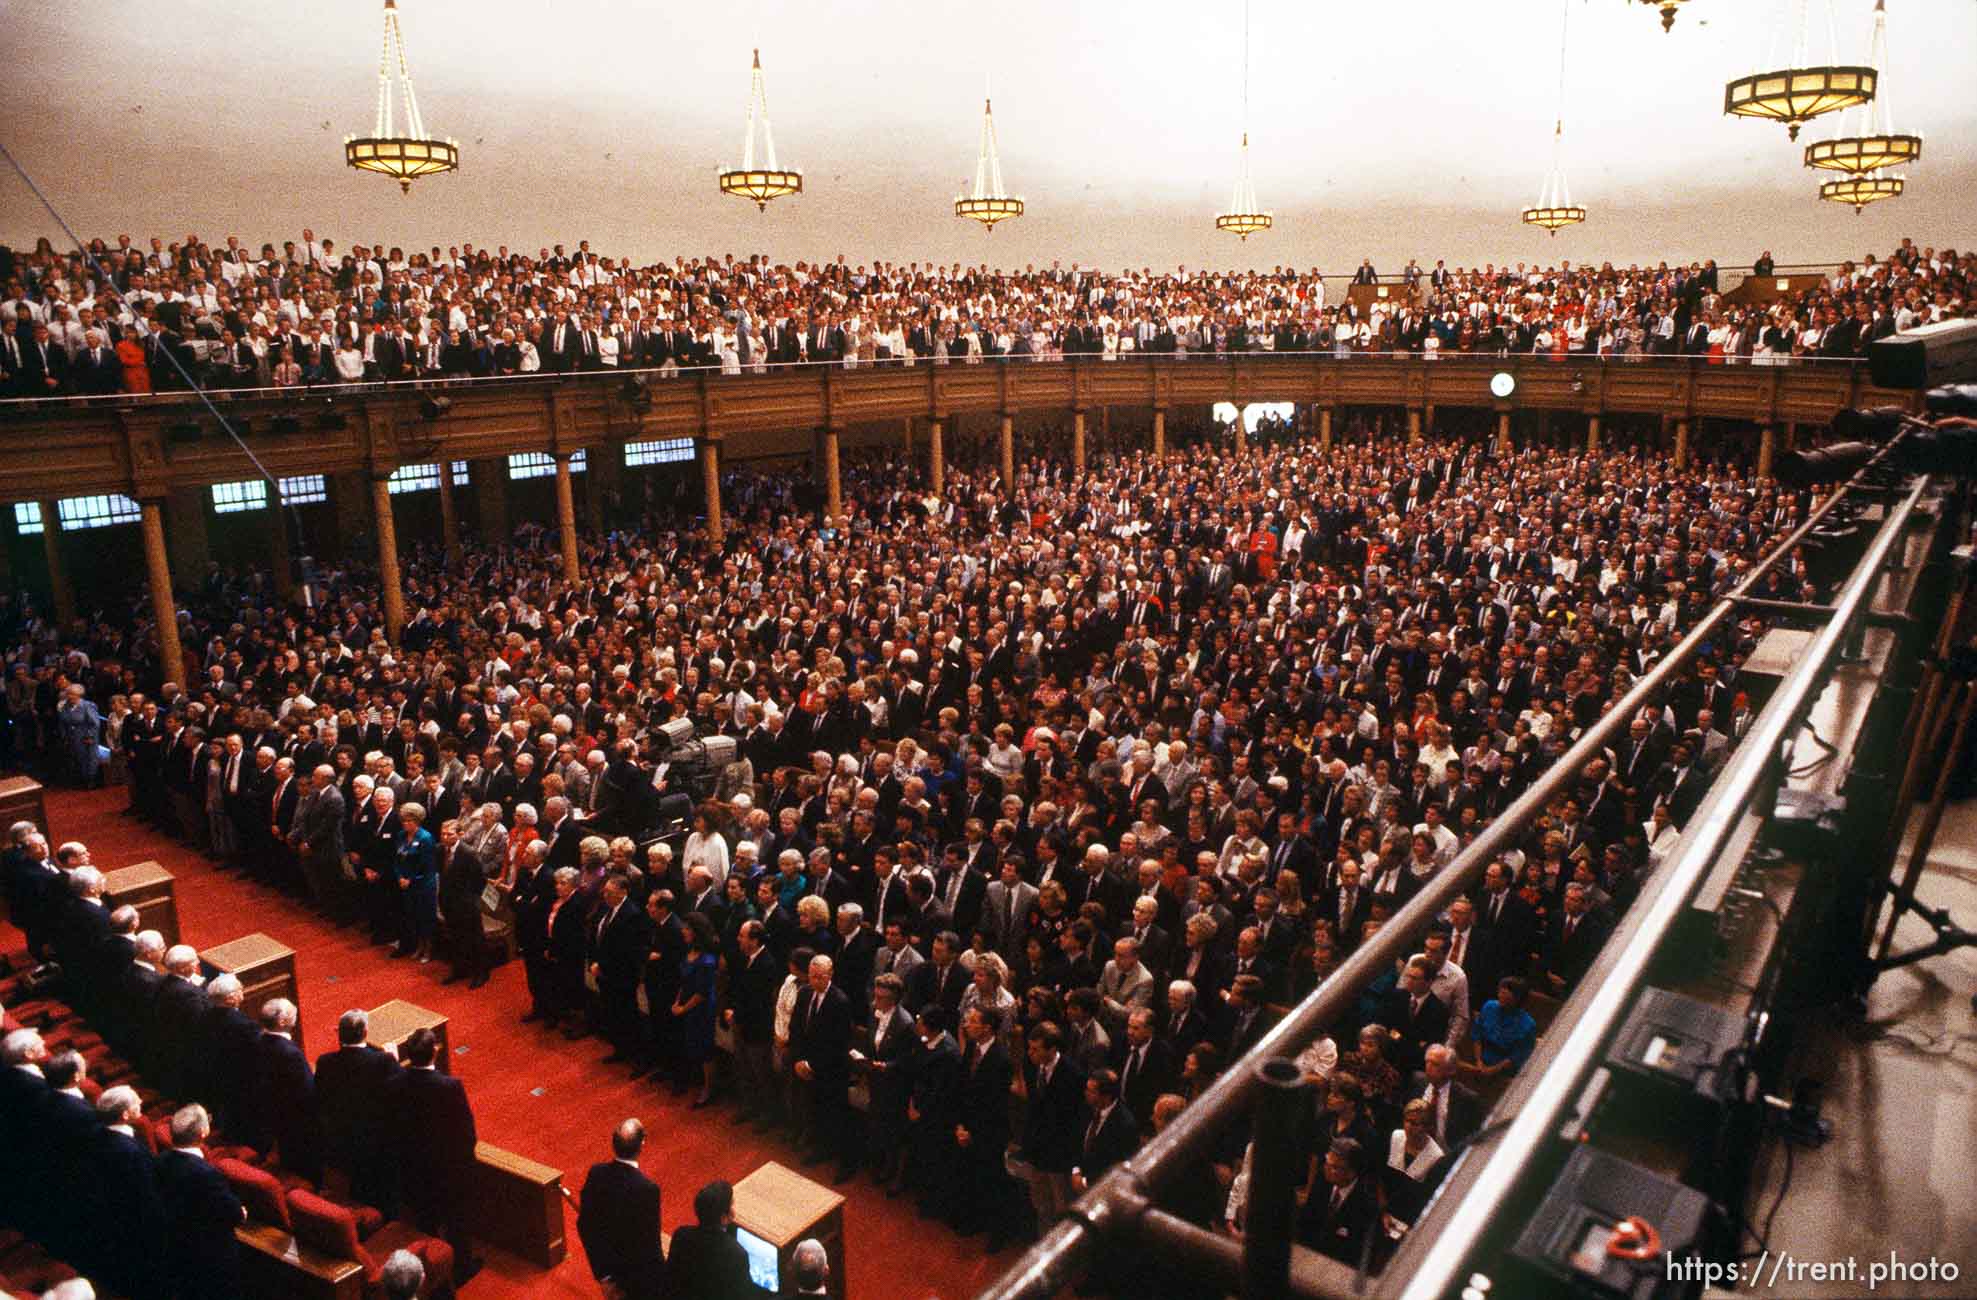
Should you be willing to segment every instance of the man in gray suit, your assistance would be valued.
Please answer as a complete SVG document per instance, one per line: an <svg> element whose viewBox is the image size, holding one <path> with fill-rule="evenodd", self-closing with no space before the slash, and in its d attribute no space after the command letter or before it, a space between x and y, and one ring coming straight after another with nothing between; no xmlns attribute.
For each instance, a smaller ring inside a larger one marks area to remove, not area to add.
<svg viewBox="0 0 1977 1300"><path fill-rule="evenodd" d="M316 905L335 917L343 915L348 908L343 831L346 809L333 767L326 764L315 768L310 789L301 797L289 837Z"/></svg>
<svg viewBox="0 0 1977 1300"><path fill-rule="evenodd" d="M1004 859L1000 865L1000 878L987 885L980 924L992 948L1006 956L1021 952L1027 930L1029 910L1037 902L1039 891L1035 886L1022 879L1019 862L1012 856Z"/></svg>
<svg viewBox="0 0 1977 1300"><path fill-rule="evenodd" d="M1123 1034L1128 1016L1134 1008L1151 1008L1154 983L1153 975L1140 960L1137 941L1129 936L1116 940L1114 947L1115 958L1106 964L1099 977L1098 991L1103 1001L1103 1018L1114 1039Z"/></svg>

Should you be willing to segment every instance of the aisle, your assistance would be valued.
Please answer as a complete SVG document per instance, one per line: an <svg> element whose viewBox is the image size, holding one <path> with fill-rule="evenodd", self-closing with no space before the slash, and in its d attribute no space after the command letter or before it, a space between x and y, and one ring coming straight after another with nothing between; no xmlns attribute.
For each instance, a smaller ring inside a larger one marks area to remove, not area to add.
<svg viewBox="0 0 1977 1300"><path fill-rule="evenodd" d="M709 1178L739 1179L770 1158L789 1163L793 1154L781 1140L727 1125L727 1107L691 1114L684 1099L629 1080L619 1068L597 1064L609 1048L594 1038L575 1043L517 1020L527 1004L522 964L506 962L483 989L443 985L444 961L421 967L364 942L360 928L340 931L294 900L212 864L123 814L125 791L49 792L48 815L57 841L82 838L103 870L155 859L173 873L184 941L203 948L261 930L295 949L304 1037L311 1059L333 1045L337 1018L346 1008L370 1008L401 996L449 1017L454 1073L467 1084L482 1139L561 1169L575 1192L590 1164L607 1157L610 1128L630 1114L640 1117L649 1133L644 1169L661 1184L666 1231L692 1220L692 1193ZM986 1285L1016 1253L985 1259L979 1238L964 1239L915 1215L906 1200L890 1201L863 1176L844 1188L849 1277L856 1300L964 1300ZM519 1258L490 1250L488 1269L463 1292L468 1300L598 1296L578 1243L573 1212L568 1215L569 1259L547 1275Z"/></svg>

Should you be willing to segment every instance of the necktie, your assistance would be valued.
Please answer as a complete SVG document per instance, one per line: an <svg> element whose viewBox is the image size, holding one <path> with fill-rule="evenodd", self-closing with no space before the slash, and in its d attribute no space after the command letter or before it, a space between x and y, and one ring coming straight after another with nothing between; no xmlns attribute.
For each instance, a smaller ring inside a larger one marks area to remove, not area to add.
<svg viewBox="0 0 1977 1300"><path fill-rule="evenodd" d="M1458 966L1462 965L1462 958L1466 948L1467 930L1455 932L1450 953L1450 961Z"/></svg>

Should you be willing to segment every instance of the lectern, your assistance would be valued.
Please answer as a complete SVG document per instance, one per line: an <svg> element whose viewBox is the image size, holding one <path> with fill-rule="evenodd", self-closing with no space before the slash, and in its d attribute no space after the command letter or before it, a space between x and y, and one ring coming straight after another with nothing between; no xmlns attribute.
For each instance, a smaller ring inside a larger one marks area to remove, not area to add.
<svg viewBox="0 0 1977 1300"><path fill-rule="evenodd" d="M788 1294L793 1286L793 1254L798 1242L814 1237L824 1248L830 1261L829 1294L839 1300L847 1295L843 1225L844 1197L776 1162L768 1162L734 1185L734 1214L740 1242L748 1252L752 1279L775 1295Z"/></svg>

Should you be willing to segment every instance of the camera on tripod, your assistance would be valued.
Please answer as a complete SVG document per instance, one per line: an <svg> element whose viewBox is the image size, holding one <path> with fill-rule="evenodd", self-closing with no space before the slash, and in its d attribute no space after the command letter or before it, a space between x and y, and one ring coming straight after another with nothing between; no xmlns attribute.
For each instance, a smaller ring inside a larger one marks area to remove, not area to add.
<svg viewBox="0 0 1977 1300"><path fill-rule="evenodd" d="M1925 419L1896 406L1844 410L1833 419L1832 428L1839 441L1814 449L1783 452L1774 462L1773 474L1781 483L1797 489L1849 478L1902 434L1887 463L1903 472L1940 474L1967 479L1977 475L1977 427L1931 423L1955 417L1977 419L1977 327L1977 320L1956 320L1905 331L1873 343L1868 351L1872 382L1885 387L1929 388L1924 399Z"/></svg>

